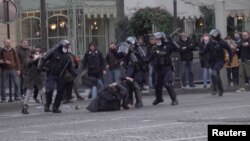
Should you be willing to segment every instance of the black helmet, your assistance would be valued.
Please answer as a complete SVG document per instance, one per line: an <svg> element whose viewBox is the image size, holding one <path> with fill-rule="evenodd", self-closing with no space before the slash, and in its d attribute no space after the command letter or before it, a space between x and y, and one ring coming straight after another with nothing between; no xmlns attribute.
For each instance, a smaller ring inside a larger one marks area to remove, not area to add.
<svg viewBox="0 0 250 141"><path fill-rule="evenodd" d="M166 34L163 32L157 32L153 34L156 39L164 41L166 38Z"/></svg>
<svg viewBox="0 0 250 141"><path fill-rule="evenodd" d="M131 36L127 38L126 41L128 44L136 45L137 41L136 37L132 36Z"/></svg>
<svg viewBox="0 0 250 141"><path fill-rule="evenodd" d="M68 48L70 46L70 42L67 40L61 40L59 44L60 47L64 47Z"/></svg>
<svg viewBox="0 0 250 141"><path fill-rule="evenodd" d="M217 29L212 29L209 34L212 38L216 39L220 39L221 35L220 31Z"/></svg>

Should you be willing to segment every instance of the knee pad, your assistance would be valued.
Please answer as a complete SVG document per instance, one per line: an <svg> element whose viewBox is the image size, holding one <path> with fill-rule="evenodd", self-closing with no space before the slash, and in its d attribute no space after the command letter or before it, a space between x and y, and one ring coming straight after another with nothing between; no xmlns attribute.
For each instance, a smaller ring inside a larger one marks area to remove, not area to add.
<svg viewBox="0 0 250 141"><path fill-rule="evenodd" d="M165 83L165 87L172 87L173 85L174 84L170 81L166 81Z"/></svg>

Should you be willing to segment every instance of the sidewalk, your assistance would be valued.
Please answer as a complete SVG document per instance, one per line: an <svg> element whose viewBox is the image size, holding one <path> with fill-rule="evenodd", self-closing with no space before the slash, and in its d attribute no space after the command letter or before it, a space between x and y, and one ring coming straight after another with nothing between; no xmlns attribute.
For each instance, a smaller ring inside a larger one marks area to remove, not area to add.
<svg viewBox="0 0 250 141"><path fill-rule="evenodd" d="M177 89L176 90L177 95L188 94L207 94L211 92L211 89L209 88L203 88L203 86L201 85L196 85L196 87L194 88L188 88L188 87L184 89L181 88ZM0 103L0 113L17 110L21 109L22 105L23 105L22 101L12 101L14 102ZM142 91L144 97L145 96L150 96L154 95L154 89L149 89L148 87L144 87L147 89ZM83 96L87 101L88 97L89 90L87 90L79 89L80 95ZM238 88L237 86L233 87L226 87L225 85L225 92L235 92ZM31 97L30 102L33 103L34 103L34 101ZM165 87L163 91L165 94L166 92ZM249 87L250 86L247 86L247 90L250 90ZM35 104L30 104L33 105L37 105ZM8 101L8 98L7 99Z"/></svg>

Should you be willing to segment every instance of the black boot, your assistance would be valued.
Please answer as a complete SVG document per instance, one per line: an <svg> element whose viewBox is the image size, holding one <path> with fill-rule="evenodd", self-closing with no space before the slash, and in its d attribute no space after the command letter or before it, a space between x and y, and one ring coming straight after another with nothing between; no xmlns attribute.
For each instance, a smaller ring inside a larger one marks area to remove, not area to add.
<svg viewBox="0 0 250 141"><path fill-rule="evenodd" d="M52 109L51 111L50 106L46 105L44 107L44 112L52 112Z"/></svg>
<svg viewBox="0 0 250 141"><path fill-rule="evenodd" d="M159 105L157 104L161 103L165 101L162 99L158 100L157 98L156 100L154 100L152 104L155 105Z"/></svg>
<svg viewBox="0 0 250 141"><path fill-rule="evenodd" d="M171 105L175 106L173 105L178 105L178 101L176 97L176 93L172 85L170 86L166 86L166 88L172 101L171 104Z"/></svg>
<svg viewBox="0 0 250 141"><path fill-rule="evenodd" d="M152 104L154 105L158 105L160 103L164 102L163 98L162 97L162 86L161 88L155 87L155 91L156 99L154 100Z"/></svg>
<svg viewBox="0 0 250 141"><path fill-rule="evenodd" d="M217 88L218 84L217 81L216 76L211 76L212 81L213 85L213 90L212 95L217 95Z"/></svg>
<svg viewBox="0 0 250 141"><path fill-rule="evenodd" d="M55 113L61 113L62 112L59 108L53 107L53 108L52 112Z"/></svg>
<svg viewBox="0 0 250 141"><path fill-rule="evenodd" d="M219 96L223 96L223 92L224 92L222 80L219 78L218 81L219 92Z"/></svg>
<svg viewBox="0 0 250 141"><path fill-rule="evenodd" d="M44 107L44 112L52 112L52 110L50 108L51 102L52 104L53 91L46 91L45 95L46 97L46 101Z"/></svg>
<svg viewBox="0 0 250 141"><path fill-rule="evenodd" d="M78 102L79 101L86 100L84 98L79 95L77 97Z"/></svg>
<svg viewBox="0 0 250 141"><path fill-rule="evenodd" d="M142 94L140 88L138 84L135 84L135 88L134 89L136 101L135 106L135 108L139 108L143 107L142 96Z"/></svg>
<svg viewBox="0 0 250 141"><path fill-rule="evenodd" d="M28 105L24 105L22 110L22 114L29 114L28 109Z"/></svg>
<svg viewBox="0 0 250 141"><path fill-rule="evenodd" d="M122 107L126 110L129 109L128 102L128 94L126 94L123 99L122 103Z"/></svg>

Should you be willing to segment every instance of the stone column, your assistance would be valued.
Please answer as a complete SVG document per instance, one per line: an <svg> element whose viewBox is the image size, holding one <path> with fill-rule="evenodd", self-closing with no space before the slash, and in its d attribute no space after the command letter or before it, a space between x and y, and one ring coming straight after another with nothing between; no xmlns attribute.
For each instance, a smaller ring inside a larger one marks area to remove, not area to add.
<svg viewBox="0 0 250 141"><path fill-rule="evenodd" d="M216 29L220 30L222 37L223 38L227 36L227 18L225 8L225 0L216 0L215 3L215 19Z"/></svg>

